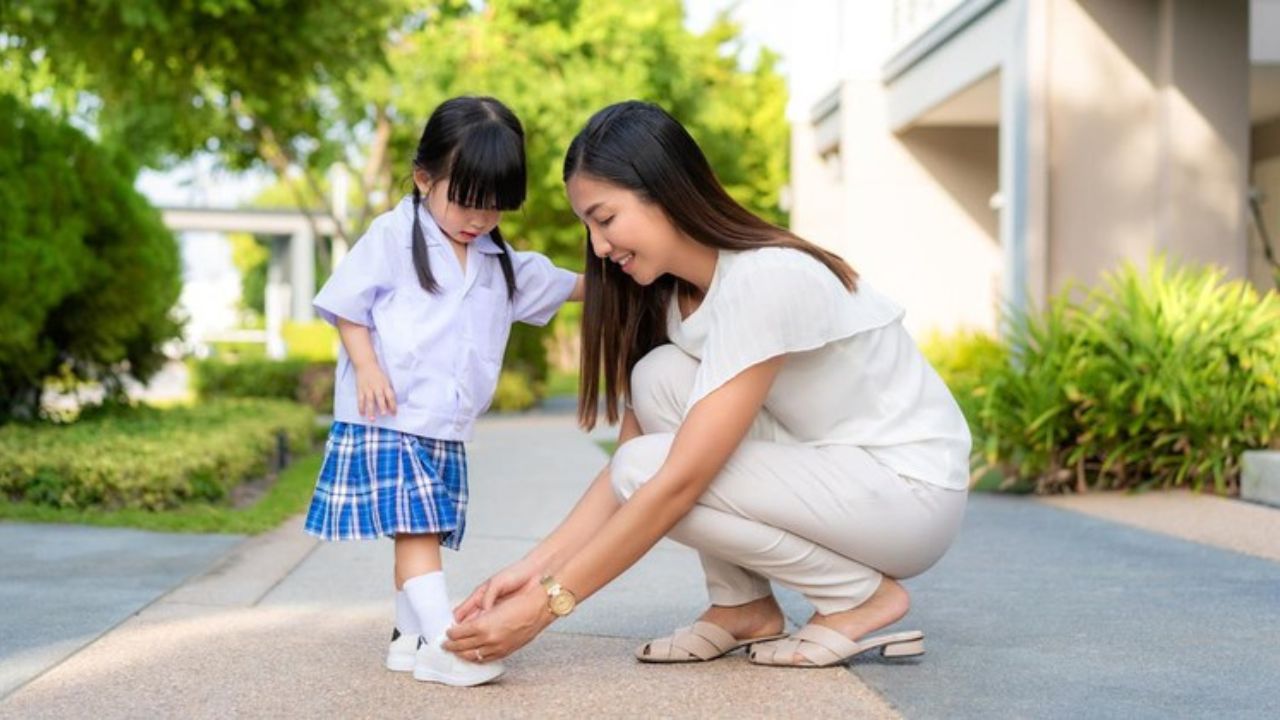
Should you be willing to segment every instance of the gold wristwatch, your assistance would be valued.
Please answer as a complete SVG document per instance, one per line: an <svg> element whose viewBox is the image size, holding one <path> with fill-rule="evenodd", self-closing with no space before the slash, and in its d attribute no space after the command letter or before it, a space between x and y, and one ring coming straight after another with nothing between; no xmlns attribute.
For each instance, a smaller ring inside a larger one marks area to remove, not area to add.
<svg viewBox="0 0 1280 720"><path fill-rule="evenodd" d="M541 579L541 584L546 591L548 598L548 607L551 612L558 617L563 617L568 615L576 608L577 600L573 593L564 587L550 575Z"/></svg>

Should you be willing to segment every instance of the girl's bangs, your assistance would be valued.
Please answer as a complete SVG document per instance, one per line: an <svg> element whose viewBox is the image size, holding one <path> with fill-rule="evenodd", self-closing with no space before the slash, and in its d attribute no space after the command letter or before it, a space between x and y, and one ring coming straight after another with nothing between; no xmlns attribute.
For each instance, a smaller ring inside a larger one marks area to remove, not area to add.
<svg viewBox="0 0 1280 720"><path fill-rule="evenodd" d="M526 197L526 169L522 140L507 128L494 124L474 129L462 142L455 153L449 173L449 185L448 200L464 207L504 211L515 210L521 207Z"/></svg>

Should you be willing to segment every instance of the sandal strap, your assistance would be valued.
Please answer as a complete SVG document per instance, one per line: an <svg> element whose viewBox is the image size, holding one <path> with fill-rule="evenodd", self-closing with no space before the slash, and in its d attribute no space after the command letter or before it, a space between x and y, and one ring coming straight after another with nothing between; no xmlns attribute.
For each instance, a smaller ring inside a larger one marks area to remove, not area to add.
<svg viewBox="0 0 1280 720"><path fill-rule="evenodd" d="M728 652L737 646L738 642L732 634L715 624L699 620L689 627L678 629L671 638L672 646L702 660L708 660Z"/></svg>
<svg viewBox="0 0 1280 720"><path fill-rule="evenodd" d="M730 633L719 626L705 621L699 621L690 626L678 628L671 635L656 639L647 644L648 653L637 652L637 656L673 661L681 661L695 659L704 661L714 659L738 647L739 643Z"/></svg>

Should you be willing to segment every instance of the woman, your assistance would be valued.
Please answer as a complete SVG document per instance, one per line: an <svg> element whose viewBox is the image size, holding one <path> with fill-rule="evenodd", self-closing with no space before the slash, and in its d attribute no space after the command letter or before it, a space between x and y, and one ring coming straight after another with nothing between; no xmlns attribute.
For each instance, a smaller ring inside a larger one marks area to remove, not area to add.
<svg viewBox="0 0 1280 720"><path fill-rule="evenodd" d="M970 437L960 409L903 328L901 308L863 283L842 259L752 215L726 195L694 140L674 118L650 103L626 102L599 111L573 140L563 172L572 209L587 227L588 243L579 419L585 427L594 426L601 375L609 422L622 418L618 450L562 524L530 553L483 584L459 607L446 649L480 662L505 657L635 563L664 535L697 549L701 556L712 606L692 626L637 648L637 658L650 662L706 661L746 646L754 663L812 667L833 665L874 647L889 657L923 653L921 632L866 637L906 615L910 597L897 580L922 573L942 556L958 531L966 502ZM808 625L783 640L784 616L771 593L770 580L800 591L817 609Z"/></svg>

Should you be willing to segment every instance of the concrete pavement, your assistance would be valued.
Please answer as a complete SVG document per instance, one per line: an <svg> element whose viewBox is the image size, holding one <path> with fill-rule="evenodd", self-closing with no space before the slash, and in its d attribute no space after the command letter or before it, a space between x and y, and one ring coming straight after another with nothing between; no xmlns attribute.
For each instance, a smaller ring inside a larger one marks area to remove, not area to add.
<svg viewBox="0 0 1280 720"><path fill-rule="evenodd" d="M665 541L631 570L510 661L508 677L494 687L459 691L415 682L379 668L391 622L391 543L316 544L301 533L299 521L239 545L208 573L184 584L0 702L0 717L297 716L373 716L542 717L563 712L622 717L1205 717L1275 717L1280 711L1273 678L1280 677L1280 562L1204 545L1015 497L975 496L958 543L935 569L909 582L914 608L901 627L924 629L930 654L917 661L858 660L848 669L803 671L756 668L738 657L698 666L658 667L635 664L629 650L640 641L687 623L706 604L696 555ZM452 594L459 598L490 573L518 557L562 518L605 457L565 416L486 418L471 449L472 513L463 553L445 555ZM791 621L802 623L810 610L794 593L779 592Z"/></svg>

